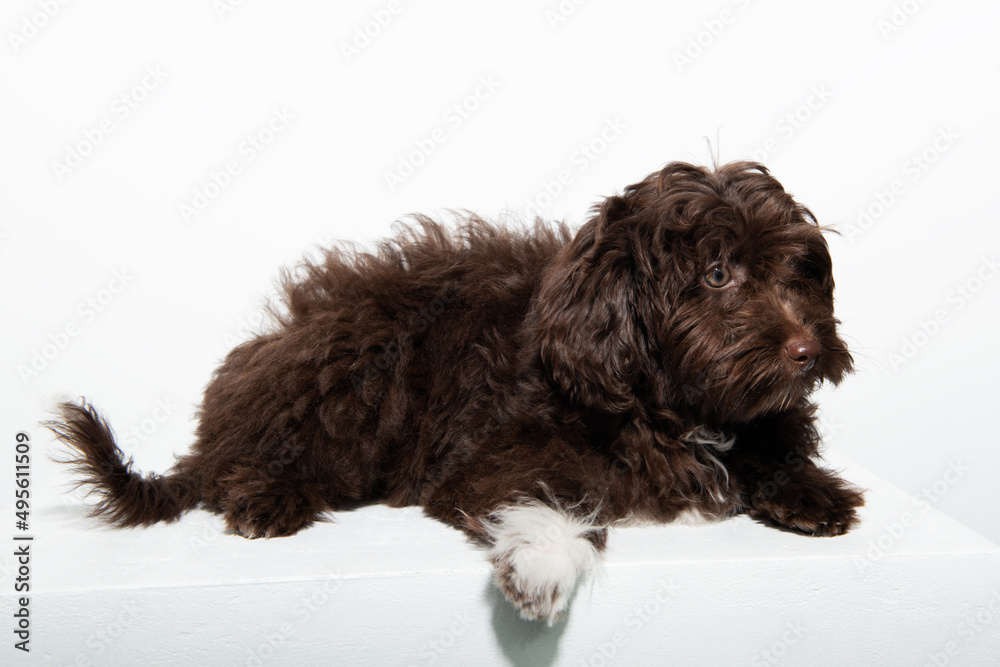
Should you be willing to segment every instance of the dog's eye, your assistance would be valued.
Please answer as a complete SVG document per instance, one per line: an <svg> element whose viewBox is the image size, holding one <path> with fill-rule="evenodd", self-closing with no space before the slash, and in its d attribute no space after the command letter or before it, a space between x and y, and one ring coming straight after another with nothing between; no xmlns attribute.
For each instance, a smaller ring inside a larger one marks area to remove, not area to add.
<svg viewBox="0 0 1000 667"><path fill-rule="evenodd" d="M717 266L712 269L704 276L704 280L709 287L716 288L722 288L730 282L731 278L729 271L724 266Z"/></svg>
<svg viewBox="0 0 1000 667"><path fill-rule="evenodd" d="M829 267L824 265L822 262L810 257L799 260L796 264L796 271L799 276L805 279L816 283L820 285L824 285L827 279L829 272Z"/></svg>

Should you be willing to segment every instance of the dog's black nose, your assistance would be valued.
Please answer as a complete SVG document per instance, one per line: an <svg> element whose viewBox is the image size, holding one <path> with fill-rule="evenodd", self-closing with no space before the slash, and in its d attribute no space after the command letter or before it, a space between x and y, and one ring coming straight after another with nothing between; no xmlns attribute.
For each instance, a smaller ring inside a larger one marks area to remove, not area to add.
<svg viewBox="0 0 1000 667"><path fill-rule="evenodd" d="M822 349L820 345L817 341L810 339L795 339L786 344L786 351L790 359L804 371L810 370L813 366Z"/></svg>

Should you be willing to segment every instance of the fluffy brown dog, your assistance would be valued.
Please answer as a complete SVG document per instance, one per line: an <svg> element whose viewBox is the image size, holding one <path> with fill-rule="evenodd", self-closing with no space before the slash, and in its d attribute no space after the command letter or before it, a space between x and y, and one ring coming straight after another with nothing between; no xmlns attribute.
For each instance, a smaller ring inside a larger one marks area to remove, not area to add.
<svg viewBox="0 0 1000 667"><path fill-rule="evenodd" d="M222 513L229 527L247 538L289 536L330 511L359 501L418 506L487 544L499 587L525 618L553 621L561 616L577 580L603 551L609 525L633 520L668 522L683 516L718 519L745 512L765 522L812 535L840 535L854 523L863 495L813 462L819 442L808 394L824 380L837 383L852 369L852 360L835 327L830 254L815 219L759 164L741 162L710 169L675 162L603 202L574 236L564 226L515 231L494 227L473 216L453 233L426 218L370 255L333 250L284 279L285 303L274 330L233 349L206 389L195 446L167 476L140 476L124 461L108 425L88 403L66 403L50 427L69 448L83 481L102 495L93 513L120 527L172 520L199 504Z"/></svg>

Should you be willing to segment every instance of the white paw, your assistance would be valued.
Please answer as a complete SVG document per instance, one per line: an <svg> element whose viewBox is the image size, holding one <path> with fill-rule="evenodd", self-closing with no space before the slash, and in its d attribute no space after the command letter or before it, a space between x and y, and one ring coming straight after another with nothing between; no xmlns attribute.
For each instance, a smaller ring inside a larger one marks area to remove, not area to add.
<svg viewBox="0 0 1000 667"><path fill-rule="evenodd" d="M526 620L545 620L550 626L561 618L579 578L593 566L597 559L598 550L586 535L599 529L587 520L536 502L527 503L506 507L494 513L489 532L493 543L489 558L494 565L496 584Z"/></svg>

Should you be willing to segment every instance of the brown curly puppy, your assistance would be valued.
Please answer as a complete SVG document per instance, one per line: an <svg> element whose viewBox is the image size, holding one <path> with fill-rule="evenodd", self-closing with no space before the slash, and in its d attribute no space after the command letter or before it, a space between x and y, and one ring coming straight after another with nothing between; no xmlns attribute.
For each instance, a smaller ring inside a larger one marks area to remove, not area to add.
<svg viewBox="0 0 1000 667"><path fill-rule="evenodd" d="M578 578L600 557L610 525L627 521L669 522L684 516L717 519L745 512L765 522L812 535L840 535L854 523L863 495L812 461L819 449L809 393L825 380L837 384L852 367L851 357L836 331L830 254L816 221L760 164L741 162L711 169L675 162L602 202L574 236L563 226L516 230L494 227L473 216L452 233L425 217L371 254L334 249L284 279L285 303L274 330L233 349L206 389L195 444L167 476L140 476L123 459L108 425L88 403L66 403L50 427L73 451L70 461L102 496L93 513L120 527L172 520L199 504L222 513L229 527L249 538L292 535L329 510L364 501L417 505L489 546L498 586L526 618L554 621L562 615Z"/></svg>

